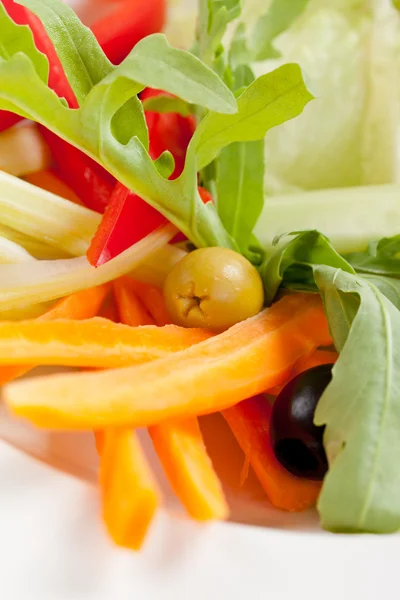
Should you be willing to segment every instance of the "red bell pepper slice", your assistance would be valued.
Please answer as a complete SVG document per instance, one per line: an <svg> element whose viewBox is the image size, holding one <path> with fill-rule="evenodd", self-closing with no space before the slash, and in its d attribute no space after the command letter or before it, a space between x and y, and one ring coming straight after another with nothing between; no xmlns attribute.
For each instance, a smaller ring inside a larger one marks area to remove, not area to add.
<svg viewBox="0 0 400 600"><path fill-rule="evenodd" d="M77 108L78 106L76 98L65 74L60 61L54 47L47 34L40 20L34 14L24 7L15 3L14 0L1 0L7 12L14 22L21 25L29 25L33 35L36 47L40 51L46 55L49 61L49 87L53 89L60 97L64 97L71 108Z"/></svg>
<svg viewBox="0 0 400 600"><path fill-rule="evenodd" d="M101 223L87 252L87 258L92 265L97 267L111 260L167 222L164 216L138 196L131 192L119 182L115 188ZM212 201L211 195L205 190L199 188L200 195L204 203Z"/></svg>
<svg viewBox="0 0 400 600"><path fill-rule="evenodd" d="M63 179L87 207L97 212L103 213L110 200L116 182L115 178L102 167L78 149L63 140L56 135L40 125L40 130L52 152L53 157L56 164L56 171L62 180Z"/></svg>
<svg viewBox="0 0 400 600"><path fill-rule="evenodd" d="M161 31L165 23L166 13L166 0L119 0L113 3L113 8L112 13L103 17L92 24L91 28L103 50L111 62L118 64L127 56L137 42L148 35Z"/></svg>

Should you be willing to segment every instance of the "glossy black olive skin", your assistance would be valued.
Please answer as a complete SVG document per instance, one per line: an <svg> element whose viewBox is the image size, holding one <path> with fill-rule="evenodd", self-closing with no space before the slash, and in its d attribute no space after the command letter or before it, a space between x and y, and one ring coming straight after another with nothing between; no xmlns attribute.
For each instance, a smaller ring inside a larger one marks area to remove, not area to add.
<svg viewBox="0 0 400 600"><path fill-rule="evenodd" d="M332 365L328 364L313 368L299 375L289 382L281 392L274 403L270 428L271 442L276 456L280 463L289 471L298 477L316 480L322 480L328 469L327 460L323 445L323 439L324 427L315 426L313 420L317 404L322 394L332 379Z"/></svg>

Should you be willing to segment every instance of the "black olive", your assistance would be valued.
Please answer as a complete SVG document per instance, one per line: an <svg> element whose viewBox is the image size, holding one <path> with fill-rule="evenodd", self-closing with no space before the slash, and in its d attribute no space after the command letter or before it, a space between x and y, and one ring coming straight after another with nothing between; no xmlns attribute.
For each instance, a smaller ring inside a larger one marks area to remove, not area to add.
<svg viewBox="0 0 400 600"><path fill-rule="evenodd" d="M313 420L317 404L322 394L332 379L332 365L323 365L311 369L299 375L289 382L281 392L274 403L271 422L270 435L275 454L280 463L293 474L299 477L316 480L322 480L328 468L327 460L323 445L323 439L324 427L315 426Z"/></svg>

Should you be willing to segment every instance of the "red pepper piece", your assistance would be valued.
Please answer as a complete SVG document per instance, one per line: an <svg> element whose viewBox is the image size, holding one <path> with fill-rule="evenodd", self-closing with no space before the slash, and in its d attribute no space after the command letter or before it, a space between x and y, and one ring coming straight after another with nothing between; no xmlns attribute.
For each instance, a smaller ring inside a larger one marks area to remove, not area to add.
<svg viewBox="0 0 400 600"><path fill-rule="evenodd" d="M92 265L97 267L111 260L167 222L164 216L138 196L129 191L126 187L118 183L115 188L101 223L87 252L87 258ZM199 188L200 195L205 203L212 201L211 195L205 190Z"/></svg>
<svg viewBox="0 0 400 600"><path fill-rule="evenodd" d="M127 56L137 42L148 35L161 31L165 23L166 13L166 0L120 0L113 3L113 9L112 13L100 19L92 24L91 28L103 50L111 62L118 64Z"/></svg>
<svg viewBox="0 0 400 600"><path fill-rule="evenodd" d="M36 47L40 51L46 55L49 61L49 87L55 91L60 97L64 97L71 108L77 108L78 106L76 98L64 72L60 61L53 45L46 33L44 27L40 21L34 14L24 7L15 3L14 0L2 0L3 5L14 22L21 25L28 25L32 31Z"/></svg>
<svg viewBox="0 0 400 600"><path fill-rule="evenodd" d="M117 182L100 226L94 237L87 253L87 258L92 265L99 266L109 261L165 223L165 217L144 201L121 184Z"/></svg>
<svg viewBox="0 0 400 600"><path fill-rule="evenodd" d="M0 111L0 132L5 130L9 128L20 121L23 118L15 114L8 111Z"/></svg>
<svg viewBox="0 0 400 600"><path fill-rule="evenodd" d="M157 113L146 110L146 120L149 131L150 145L149 151L153 160L157 159L165 150L169 150L173 154L175 161L175 169L170 179L175 179L182 173L184 166L187 148L197 125L194 116L184 117L175 113ZM167 95L172 97L172 95L159 90L147 89L141 93L141 99L144 100L162 94Z"/></svg>
<svg viewBox="0 0 400 600"><path fill-rule="evenodd" d="M53 133L41 126L40 130L51 150L57 167L56 172L71 188L87 207L98 212L103 213L110 200L116 182L115 178L102 167L78 149L63 140Z"/></svg>

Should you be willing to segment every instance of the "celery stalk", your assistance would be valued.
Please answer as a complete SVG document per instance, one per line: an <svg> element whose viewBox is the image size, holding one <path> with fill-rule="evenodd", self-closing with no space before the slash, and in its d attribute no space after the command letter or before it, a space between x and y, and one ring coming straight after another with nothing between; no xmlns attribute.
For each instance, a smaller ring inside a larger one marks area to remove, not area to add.
<svg viewBox="0 0 400 600"><path fill-rule="evenodd" d="M0 172L0 224L32 237L69 254L78 256L85 254L89 244L101 220L101 216L93 211L39 188L4 172Z"/></svg>
<svg viewBox="0 0 400 600"><path fill-rule="evenodd" d="M290 232L317 229L328 237L337 251L342 253L365 250L369 241L398 234L400 230L400 185L388 184L378 186L356 187L341 189L329 189L267 198L260 218L255 230L256 235L263 246L268 250L271 246L275 237Z"/></svg>

